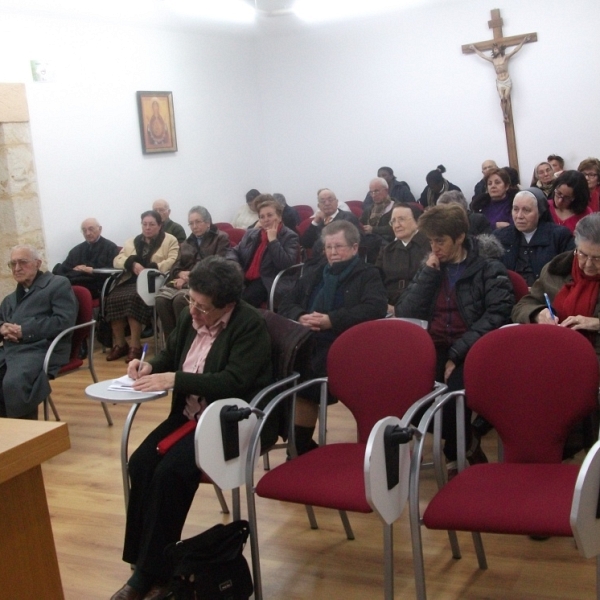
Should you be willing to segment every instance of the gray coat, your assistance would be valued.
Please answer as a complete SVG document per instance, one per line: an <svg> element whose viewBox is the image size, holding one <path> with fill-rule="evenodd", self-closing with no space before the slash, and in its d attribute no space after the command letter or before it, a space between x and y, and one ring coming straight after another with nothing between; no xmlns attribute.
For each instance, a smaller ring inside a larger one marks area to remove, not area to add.
<svg viewBox="0 0 600 600"><path fill-rule="evenodd" d="M48 380L43 371L43 364L46 352L54 337L65 329L74 325L77 317L78 305L69 281L64 277L45 272L37 277L29 290L18 303L16 291L5 297L0 306L0 325L6 322L21 325L23 338L17 343L5 340L0 350L0 368L6 366L6 373L2 382L7 415L14 418L30 413L51 391ZM69 361L71 345L70 337L66 336L55 348L49 370L50 374L55 375L63 364Z"/></svg>

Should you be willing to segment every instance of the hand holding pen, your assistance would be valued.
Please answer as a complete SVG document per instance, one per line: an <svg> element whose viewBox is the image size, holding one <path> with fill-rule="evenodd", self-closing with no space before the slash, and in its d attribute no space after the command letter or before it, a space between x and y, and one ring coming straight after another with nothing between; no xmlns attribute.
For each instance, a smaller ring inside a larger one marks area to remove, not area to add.
<svg viewBox="0 0 600 600"><path fill-rule="evenodd" d="M559 321L558 317L554 314L548 294L544 292L545 303L546 301L547 310L543 310L539 313L537 318L537 322L543 324L553 324L558 325Z"/></svg>

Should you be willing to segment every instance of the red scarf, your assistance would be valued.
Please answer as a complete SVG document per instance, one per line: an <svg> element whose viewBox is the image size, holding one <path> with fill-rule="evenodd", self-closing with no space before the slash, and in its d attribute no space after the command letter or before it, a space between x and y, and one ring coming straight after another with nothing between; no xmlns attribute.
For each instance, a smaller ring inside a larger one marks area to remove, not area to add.
<svg viewBox="0 0 600 600"><path fill-rule="evenodd" d="M245 274L245 279L248 281L252 281L260 278L260 268L263 256L267 248L268 243L268 239L266 230L262 229L260 233L260 243L257 247ZM277 231L279 235L282 225L280 222Z"/></svg>
<svg viewBox="0 0 600 600"><path fill-rule="evenodd" d="M566 317L578 315L587 316L593 316L598 299L600 287L600 276L592 277L586 276L580 267L577 258L574 257L571 273L573 281L565 284L559 291L553 301L553 306L561 323Z"/></svg>

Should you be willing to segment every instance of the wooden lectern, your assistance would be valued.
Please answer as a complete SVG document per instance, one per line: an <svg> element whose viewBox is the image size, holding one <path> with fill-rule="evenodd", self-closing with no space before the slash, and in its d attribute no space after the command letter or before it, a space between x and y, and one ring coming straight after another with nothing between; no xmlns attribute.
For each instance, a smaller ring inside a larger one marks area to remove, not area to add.
<svg viewBox="0 0 600 600"><path fill-rule="evenodd" d="M70 448L68 429L66 423L58 423L0 418L0 580L3 589L2 596L24 600L60 600L64 599L41 468L42 462Z"/></svg>

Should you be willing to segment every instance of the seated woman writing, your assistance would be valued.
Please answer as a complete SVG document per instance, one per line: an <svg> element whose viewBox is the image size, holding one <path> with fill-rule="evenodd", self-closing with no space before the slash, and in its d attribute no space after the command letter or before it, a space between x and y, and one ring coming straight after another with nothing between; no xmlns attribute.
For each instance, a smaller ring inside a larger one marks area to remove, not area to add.
<svg viewBox="0 0 600 600"><path fill-rule="evenodd" d="M580 331L594 344L597 353L600 357L600 294L600 213L593 213L579 221L575 229L575 251L571 250L558 255L543 268L539 278L532 286L529 293L516 304L512 312L512 320L517 323L537 323L554 324ZM551 304L552 314L543 295L547 293Z"/></svg>
<svg viewBox="0 0 600 600"><path fill-rule="evenodd" d="M386 292L377 269L361 260L358 255L360 232L351 222L340 220L328 224L322 231L326 260L305 272L290 293L283 298L278 311L280 315L296 321L313 331L314 349L307 371L301 374L304 379L325 376L328 351L335 339L346 330L359 323L385 317L387 304ZM296 398L295 438L298 455L317 447L312 438L318 416L319 390L316 385L302 391L302 397Z"/></svg>
<svg viewBox="0 0 600 600"><path fill-rule="evenodd" d="M239 398L250 401L257 392L271 383L271 343L263 317L241 299L243 279L238 267L224 258L213 256L205 259L194 267L189 276L189 312L181 315L165 349L156 357L140 366L139 360L133 360L128 366L128 375L136 380L134 388L140 391L174 390L169 417L155 429L132 455L129 464L131 490L127 513L123 559L126 563L135 564L135 570L125 586L113 595L111 600L136 600L163 598L170 574L163 553L167 544L179 540L185 520L201 478L201 473L195 462L193 428L163 455L157 454L157 443L191 421L196 421L206 406L215 400L227 398Z"/></svg>
<svg viewBox="0 0 600 600"><path fill-rule="evenodd" d="M575 227L575 251L571 250L558 255L543 268L539 278L533 285L530 290L515 306L512 312L512 318L515 323L530 323L553 324L578 331L587 338L594 347L600 361L600 269L600 213L593 213L580 220ZM589 449L596 440L598 427L597 422L598 414L592 418L585 420L570 437L565 450L565 457L571 456L583 448ZM546 301L545 294L547 293L550 307Z"/></svg>
<svg viewBox="0 0 600 600"><path fill-rule="evenodd" d="M299 246L298 235L282 224L283 207L270 195L262 194L256 198L255 202L258 209L259 220L254 228L248 230L238 245L230 250L227 257L239 263L244 273L245 284L242 298L253 306L259 307L268 301L271 287L276 276L280 271L297 263L299 258Z"/></svg>
<svg viewBox="0 0 600 600"><path fill-rule="evenodd" d="M106 361L113 361L125 356L127 362L142 356L141 335L145 325L149 323L152 315L152 308L145 303L136 291L137 276L146 268L155 268L164 273L168 272L175 261L179 251L179 243L175 237L162 231L162 220L158 212L151 210L141 214L142 234L126 241L123 248L114 260L114 267L125 270L118 280L116 286L110 293L106 301L105 318L111 324L113 339L113 347L106 357ZM131 335L129 344L127 343L125 333L128 324Z"/></svg>

